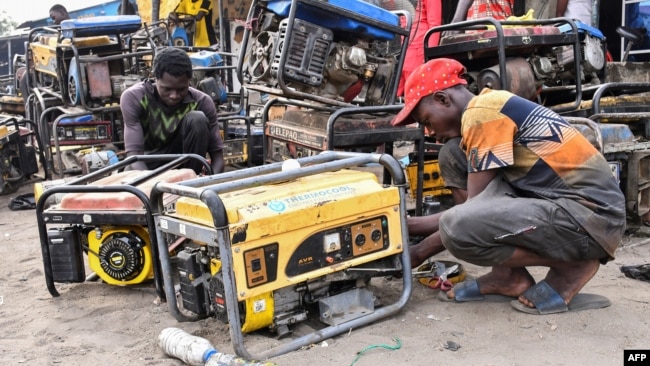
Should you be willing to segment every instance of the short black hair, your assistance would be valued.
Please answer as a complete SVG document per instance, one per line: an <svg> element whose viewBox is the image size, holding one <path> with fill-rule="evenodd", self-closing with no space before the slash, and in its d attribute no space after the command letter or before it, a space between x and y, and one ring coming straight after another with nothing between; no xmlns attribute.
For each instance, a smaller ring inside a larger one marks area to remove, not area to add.
<svg viewBox="0 0 650 366"><path fill-rule="evenodd" d="M156 53L153 64L153 74L155 78L161 78L165 72L176 77L184 75L191 79L192 75L192 65L191 60L185 51L174 47L165 47L156 51Z"/></svg>
<svg viewBox="0 0 650 366"><path fill-rule="evenodd" d="M60 12L64 14L66 14L68 13L66 8L63 5L59 4L55 4L50 8L49 12L56 11Z"/></svg>

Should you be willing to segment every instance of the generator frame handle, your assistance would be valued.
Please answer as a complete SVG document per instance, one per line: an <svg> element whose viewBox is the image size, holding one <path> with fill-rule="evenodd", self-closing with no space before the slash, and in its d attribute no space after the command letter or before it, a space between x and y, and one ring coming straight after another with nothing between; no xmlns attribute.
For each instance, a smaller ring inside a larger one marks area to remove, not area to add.
<svg viewBox="0 0 650 366"><path fill-rule="evenodd" d="M601 103L601 99L606 92L619 91L623 91L628 93L633 91L637 93L642 93L650 91L650 83L646 82L608 82L610 83L601 84L593 95L592 100L593 115L600 115L601 113L606 117L606 113L602 111Z"/></svg>
<svg viewBox="0 0 650 366"><path fill-rule="evenodd" d="M420 124L417 129L408 126L394 127L394 131L388 141L383 143L387 150L385 152L392 155L395 141L412 139L416 146L417 158L417 169L416 174L417 178L416 187L416 193L415 212L417 216L422 215L422 203L423 197L424 175L425 136L424 125ZM333 112L327 122L328 151L335 149L335 130L334 125L340 117L366 113L370 114L375 113L398 113L404 106L400 104L393 105L362 107L341 108ZM389 184L386 168L384 170L383 184Z"/></svg>
<svg viewBox="0 0 650 366"><path fill-rule="evenodd" d="M339 324L330 326L258 353L251 353L245 346L236 290L230 241L229 224L225 206L221 198L220 194L260 185L276 183L322 173L340 170L372 163L379 163L393 176L393 186L398 187L400 202L399 207L402 220L406 220L406 197L405 188L407 184L404 172L395 158L386 154L370 154L334 151L325 151L318 155L297 159L301 164L302 168L283 172L281 162L175 183L158 182L152 189L151 197L156 223L156 242L159 247L162 275L170 313L180 322L197 320L200 316L188 316L180 311L176 299L170 258L159 222L164 209L162 198L164 193L179 195L200 200L205 203L211 213L216 235L213 239L221 254L224 289L231 341L236 354L247 359L266 359L287 353L307 345L315 343L395 314L404 307L410 296L412 288L411 267L408 245L408 231L406 225L401 225L402 251L401 255L403 288L400 298L394 303L379 309L370 314Z"/></svg>

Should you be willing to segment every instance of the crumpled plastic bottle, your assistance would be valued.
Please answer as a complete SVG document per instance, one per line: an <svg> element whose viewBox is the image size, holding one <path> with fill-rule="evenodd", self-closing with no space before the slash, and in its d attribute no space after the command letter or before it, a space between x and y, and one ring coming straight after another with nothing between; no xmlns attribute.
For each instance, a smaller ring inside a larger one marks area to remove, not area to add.
<svg viewBox="0 0 650 366"><path fill-rule="evenodd" d="M243 359L234 355L226 354L218 352L212 344L204 338L192 335L181 329L172 327L163 329L158 338L159 344L165 354L179 359L189 365L196 366L276 366L274 363Z"/></svg>

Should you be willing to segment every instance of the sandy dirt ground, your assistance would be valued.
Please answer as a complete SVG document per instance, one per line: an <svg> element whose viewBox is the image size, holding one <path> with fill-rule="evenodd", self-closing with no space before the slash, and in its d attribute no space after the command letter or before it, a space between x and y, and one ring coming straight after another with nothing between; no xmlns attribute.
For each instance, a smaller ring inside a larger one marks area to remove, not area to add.
<svg viewBox="0 0 650 366"><path fill-rule="evenodd" d="M402 345L398 349L372 348L357 358L356 365L622 365L624 349L650 349L650 283L625 277L619 270L620 266L650 263L650 228L643 228L625 237L614 261L602 267L583 291L608 296L613 306L603 309L543 316L523 314L511 308L510 303L443 303L436 298L437 292L415 282L411 297L404 309L391 317L270 360L280 365L352 365L360 350L377 345L395 346L398 338ZM183 365L181 361L165 356L157 344L157 338L161 330L168 327L177 327L208 339L222 352L233 353L227 326L213 318L191 323L179 323L170 315L166 303L160 303L151 283L133 287L118 287L96 282L56 285L62 296L54 298L48 293L44 279L39 237L34 210L10 211L7 204L14 195L0 196L0 365ZM370 281L370 287L379 299L391 301L402 292L400 281L377 278ZM245 336L245 345L253 354L282 343L263 332ZM468 276L473 277L486 273L488 269L465 264ZM531 271L538 281L546 275L544 268L532 268ZM306 325L300 325L293 334L299 335L313 331ZM31 192L31 185L24 185L18 193ZM448 344L460 346L457 350L450 350ZM452 259L447 253L437 259Z"/></svg>

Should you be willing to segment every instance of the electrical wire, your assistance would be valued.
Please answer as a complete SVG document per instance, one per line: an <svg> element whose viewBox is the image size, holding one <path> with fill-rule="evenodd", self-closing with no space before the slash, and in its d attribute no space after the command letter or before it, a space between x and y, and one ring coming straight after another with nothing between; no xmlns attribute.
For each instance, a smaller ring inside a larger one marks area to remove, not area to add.
<svg viewBox="0 0 650 366"><path fill-rule="evenodd" d="M387 344L383 344L371 345L364 348L361 351L357 352L357 356L356 357L351 364L351 366L353 366L359 359L366 352L376 348L383 348L391 351L400 349L402 347L402 343L400 339L396 337L391 338L396 344L395 346Z"/></svg>

